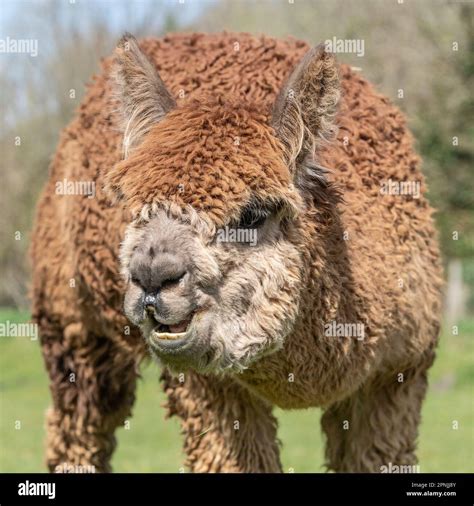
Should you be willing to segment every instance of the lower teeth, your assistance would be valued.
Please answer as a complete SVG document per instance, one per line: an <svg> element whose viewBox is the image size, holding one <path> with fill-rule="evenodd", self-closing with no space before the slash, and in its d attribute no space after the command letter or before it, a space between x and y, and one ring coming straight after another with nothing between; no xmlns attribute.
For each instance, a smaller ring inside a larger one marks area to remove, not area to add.
<svg viewBox="0 0 474 506"><path fill-rule="evenodd" d="M162 339L173 340L178 338L184 335L184 333L182 334L163 334L160 336Z"/></svg>
<svg viewBox="0 0 474 506"><path fill-rule="evenodd" d="M171 340L175 340L182 337L186 334L185 332L177 333L161 332L157 331L153 331L153 335L154 334L160 339Z"/></svg>

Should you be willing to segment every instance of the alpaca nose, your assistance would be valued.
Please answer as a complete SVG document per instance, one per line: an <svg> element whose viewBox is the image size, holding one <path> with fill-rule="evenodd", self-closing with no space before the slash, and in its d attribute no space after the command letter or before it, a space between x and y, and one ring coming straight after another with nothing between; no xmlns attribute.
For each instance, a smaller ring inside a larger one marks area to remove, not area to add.
<svg viewBox="0 0 474 506"><path fill-rule="evenodd" d="M185 262L178 256L167 253L163 253L154 257L152 261L145 262L140 261L131 269L132 279L141 286L145 293L145 298L144 300L145 306L152 306L156 304L156 300L158 295L161 290L178 284L184 277L187 271L185 266Z"/></svg>

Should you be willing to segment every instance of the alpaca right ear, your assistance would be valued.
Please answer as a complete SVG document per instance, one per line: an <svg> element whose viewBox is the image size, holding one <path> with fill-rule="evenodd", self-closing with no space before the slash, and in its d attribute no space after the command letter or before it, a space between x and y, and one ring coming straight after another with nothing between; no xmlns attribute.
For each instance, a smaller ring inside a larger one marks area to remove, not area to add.
<svg viewBox="0 0 474 506"><path fill-rule="evenodd" d="M140 144L145 134L171 110L176 106L176 102L164 84L156 68L145 55L140 48L137 41L133 35L126 33L119 41L115 54L113 76L115 83L116 93L124 121L123 147L125 159L133 148Z"/></svg>

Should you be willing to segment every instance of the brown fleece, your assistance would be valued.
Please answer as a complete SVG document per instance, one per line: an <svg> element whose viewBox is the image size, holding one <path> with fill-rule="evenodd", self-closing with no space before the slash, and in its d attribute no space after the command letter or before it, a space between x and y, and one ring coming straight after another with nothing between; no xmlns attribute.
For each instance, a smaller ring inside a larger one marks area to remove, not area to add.
<svg viewBox="0 0 474 506"><path fill-rule="evenodd" d="M235 217L243 202L247 202L251 194L283 200L288 200L284 187L291 184L290 174L283 163L279 146L269 127L265 126L266 116L253 105L233 100L200 96L202 101L192 100L166 116L130 157L115 166L106 176L108 186L134 215L138 215L145 204L156 202L173 202L183 207L187 204L206 213L218 227ZM182 127L177 131L175 126L178 118Z"/></svg>
<svg viewBox="0 0 474 506"><path fill-rule="evenodd" d="M104 60L102 73L94 78L73 122L63 131L38 208L31 250L33 265L33 317L39 324L46 367L50 375L53 407L48 416L47 464L52 471L59 463L96 465L97 471L110 471L110 458L115 444L114 431L131 412L139 364L146 354L144 341L122 314L124 284L119 274L118 251L126 225L138 214L146 203L171 201L179 205L189 204L219 226L236 216L252 195L282 199L297 207L286 188L292 183L284 161L291 158L290 148L277 140L269 123L272 105L286 78L308 49L305 42L239 34L194 34L144 40L140 46L155 65L178 106L121 162L122 136L115 113L110 80L112 58ZM433 359L439 327L441 278L437 242L429 205L422 194L419 199L379 194L382 180L423 180L403 115L350 67L340 66L342 98L337 122L340 128L335 142L319 148L319 162L331 170L328 189L316 194L296 226L304 242L300 245L305 267L302 301L293 333L287 337L282 349L256 362L241 375L225 378L186 373L183 384L166 371L163 375L170 414L181 416L188 466L195 471L280 471L272 404L287 408L324 407L323 429L327 437L327 467L339 471L380 471L381 464L413 464L420 409L426 388L426 372ZM325 337L323 325L329 321L365 323L365 340ZM64 180L96 182L96 197L56 195L55 184ZM103 188L105 184L115 197L113 206Z"/></svg>

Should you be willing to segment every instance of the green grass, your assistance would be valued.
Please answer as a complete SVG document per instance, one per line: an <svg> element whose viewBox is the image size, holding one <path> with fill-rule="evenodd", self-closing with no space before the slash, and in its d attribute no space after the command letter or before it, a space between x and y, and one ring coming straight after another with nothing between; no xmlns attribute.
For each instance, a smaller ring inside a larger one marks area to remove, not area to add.
<svg viewBox="0 0 474 506"><path fill-rule="evenodd" d="M473 388L474 384L474 319L461 325L457 336L444 333L435 364L430 373L430 390L424 405L418 452L421 472L473 472L474 438ZM46 375L38 343L27 338L0 337L0 472L32 472L45 471L43 460L44 428L44 413L50 401ZM158 369L153 363L144 368L137 394L137 401L129 429L122 428L117 431L118 447L113 459L114 470L120 472L178 472L182 467L183 458L177 419L164 420L164 411L161 405L164 400L158 381ZM280 423L279 436L282 442L282 463L285 471L304 472L322 472L323 444L319 426L320 410L288 411L275 410ZM3 309L0 313L0 321L26 322L28 315ZM458 430L453 429L453 421L458 421ZM21 428L14 426L19 420Z"/></svg>

